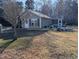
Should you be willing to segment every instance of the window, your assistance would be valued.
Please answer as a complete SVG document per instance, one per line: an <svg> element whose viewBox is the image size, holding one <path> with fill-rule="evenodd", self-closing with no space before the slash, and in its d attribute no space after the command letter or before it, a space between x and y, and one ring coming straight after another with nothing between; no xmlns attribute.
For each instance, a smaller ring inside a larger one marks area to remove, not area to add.
<svg viewBox="0 0 79 59"><path fill-rule="evenodd" d="M61 23L61 20L58 22Z"/></svg>
<svg viewBox="0 0 79 59"><path fill-rule="evenodd" d="M34 26L34 23L32 23L32 26Z"/></svg>

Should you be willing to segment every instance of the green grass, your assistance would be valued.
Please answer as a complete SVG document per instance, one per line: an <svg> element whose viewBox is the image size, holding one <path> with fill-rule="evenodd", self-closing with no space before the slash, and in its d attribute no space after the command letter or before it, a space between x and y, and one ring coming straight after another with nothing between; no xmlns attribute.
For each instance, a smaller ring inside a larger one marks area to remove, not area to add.
<svg viewBox="0 0 79 59"><path fill-rule="evenodd" d="M8 42L12 41L10 40L6 40L0 39L0 46L2 46Z"/></svg>
<svg viewBox="0 0 79 59"><path fill-rule="evenodd" d="M26 37L24 38L19 38L15 41L12 43L11 44L8 48L13 48L11 49L16 48L21 48L19 47L24 48L26 48L31 46L31 44L32 38L30 37Z"/></svg>

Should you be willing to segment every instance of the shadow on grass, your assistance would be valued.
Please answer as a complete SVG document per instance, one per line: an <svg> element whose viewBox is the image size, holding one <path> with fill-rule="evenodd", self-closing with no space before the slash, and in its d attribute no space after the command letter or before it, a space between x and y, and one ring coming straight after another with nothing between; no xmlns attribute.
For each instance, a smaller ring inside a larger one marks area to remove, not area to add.
<svg viewBox="0 0 79 59"><path fill-rule="evenodd" d="M15 41L16 40L11 40L13 41L10 41L6 43L1 46L0 47L0 54L3 53L3 52L9 45Z"/></svg>
<svg viewBox="0 0 79 59"><path fill-rule="evenodd" d="M20 29L15 32L17 32L17 36L18 38L23 37L32 37L43 34L44 33L48 31L49 30L28 30L24 29ZM12 30L11 32L3 33L0 34L1 37L0 38L5 39L3 40L13 39L14 37L14 32Z"/></svg>
<svg viewBox="0 0 79 59"><path fill-rule="evenodd" d="M34 36L40 35L48 31L47 30L26 30L26 29L22 29L17 31L17 38L21 38L21 37L32 37L33 38ZM13 40L14 37L14 35L13 35L14 33L13 32L2 33L0 34L0 38L4 40L11 40L11 41L8 42L4 44L0 47L0 53L3 53L4 50L7 48L9 45L12 44L14 41L16 41L16 40ZM28 47L30 45L30 42L32 41L32 39L31 40L27 40L25 41L26 44L25 45L29 45L25 47ZM26 41L28 42L26 43ZM22 41L24 41L22 40ZM12 39L12 40L11 39Z"/></svg>

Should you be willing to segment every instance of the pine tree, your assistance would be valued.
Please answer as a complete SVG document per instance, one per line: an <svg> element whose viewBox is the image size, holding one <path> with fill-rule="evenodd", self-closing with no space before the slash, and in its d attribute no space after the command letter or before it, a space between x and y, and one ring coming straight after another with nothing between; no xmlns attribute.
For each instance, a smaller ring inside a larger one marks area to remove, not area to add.
<svg viewBox="0 0 79 59"><path fill-rule="evenodd" d="M30 9L33 10L34 8L34 0L28 0L25 2L26 8L26 9Z"/></svg>

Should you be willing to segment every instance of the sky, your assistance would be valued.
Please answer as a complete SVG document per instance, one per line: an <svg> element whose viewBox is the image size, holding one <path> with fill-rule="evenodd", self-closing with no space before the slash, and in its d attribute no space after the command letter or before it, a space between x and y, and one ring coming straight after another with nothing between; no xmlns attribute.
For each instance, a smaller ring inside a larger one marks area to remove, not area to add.
<svg viewBox="0 0 79 59"><path fill-rule="evenodd" d="M43 4L39 1L41 0L34 0L34 2L36 2L35 8L40 9L42 5ZM17 1L22 1L24 4L26 0L19 0ZM52 4L57 0L51 0ZM25 7L25 4L24 5ZM39 6L39 7L38 8L38 6Z"/></svg>
<svg viewBox="0 0 79 59"><path fill-rule="evenodd" d="M22 1L24 4L26 0L19 0L17 1Z"/></svg>
<svg viewBox="0 0 79 59"><path fill-rule="evenodd" d="M27 0L17 0L20 1L25 2ZM53 3L57 0L52 0L52 4ZM36 0L34 0L36 1L38 1ZM38 0L39 1L41 0Z"/></svg>
<svg viewBox="0 0 79 59"><path fill-rule="evenodd" d="M27 1L25 0L19 0L22 1ZM51 0L53 1L55 0Z"/></svg>

